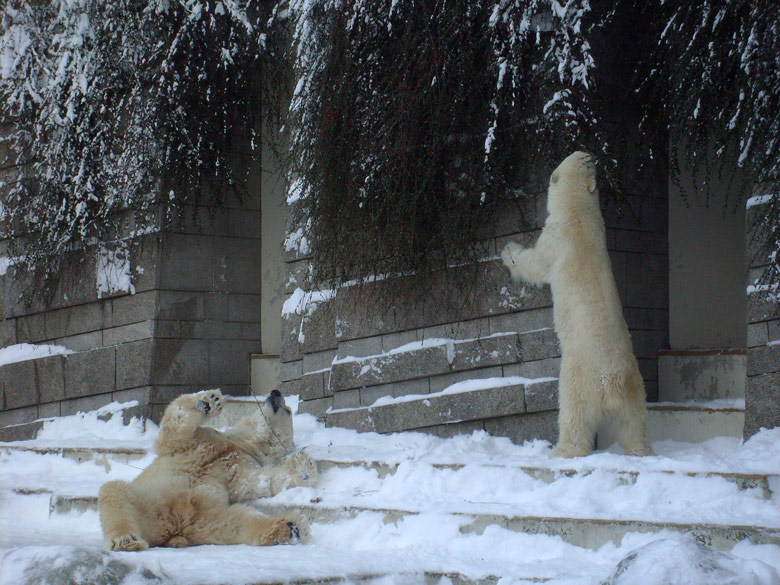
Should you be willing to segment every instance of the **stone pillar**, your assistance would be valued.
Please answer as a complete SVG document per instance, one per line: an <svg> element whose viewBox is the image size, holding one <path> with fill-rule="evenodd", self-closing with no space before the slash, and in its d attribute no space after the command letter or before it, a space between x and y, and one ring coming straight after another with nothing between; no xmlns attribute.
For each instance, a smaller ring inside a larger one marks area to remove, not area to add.
<svg viewBox="0 0 780 585"><path fill-rule="evenodd" d="M748 323L747 343L748 347L744 438L749 438L762 428L772 428L780 425L780 298L777 283L772 287L764 281L771 265L777 270L777 248L778 234L772 230L767 218L772 209L776 210L780 202L777 185L763 185L755 190L755 195L747 201L747 243L749 271L747 291Z"/></svg>

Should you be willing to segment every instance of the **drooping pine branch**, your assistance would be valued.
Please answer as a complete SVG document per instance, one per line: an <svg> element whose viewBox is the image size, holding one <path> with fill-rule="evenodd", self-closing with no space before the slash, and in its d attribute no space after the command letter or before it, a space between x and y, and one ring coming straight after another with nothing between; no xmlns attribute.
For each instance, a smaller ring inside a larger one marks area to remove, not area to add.
<svg viewBox="0 0 780 585"><path fill-rule="evenodd" d="M200 3L181 0L45 0L38 2L9 0L2 11L3 33L0 39L0 109L5 126L1 141L6 160L0 166L12 166L3 186L4 237L17 237L16 262L47 280L56 279L60 263L73 250L108 239L143 233L154 225L156 214L145 212L161 204L178 209L201 203L220 204L228 193L243 194L246 168L235 165L236 136L244 137L250 152L259 151L258 120L260 110L257 86L261 59L267 54L264 14L253 0L224 0ZM130 212L134 226L123 226Z"/></svg>
<svg viewBox="0 0 780 585"><path fill-rule="evenodd" d="M592 64L587 37L588 1L535 0L530 2L463 3L406 0L373 2L290 2L296 28L298 83L293 101L294 199L307 230L316 278L331 284L369 275L419 272L476 259L485 252L474 246L498 205L519 196L538 179L526 172L533 162L557 157L589 135L592 118L587 106Z"/></svg>
<svg viewBox="0 0 780 585"><path fill-rule="evenodd" d="M642 125L647 131L666 133L671 144L680 145L670 151L670 166L673 180L683 171L704 174L728 186L730 207L742 206L754 192L764 193L768 185L779 185L780 175L780 12L775 0L705 0L696 3L652 2L639 5L642 20L652 28L654 43L648 47L639 71L638 90L646 107ZM762 230L771 240L768 244L774 251L764 279L780 285L780 267L776 250L780 250L780 207L777 203L763 206L767 211ZM696 187L707 193L712 184L701 184Z"/></svg>

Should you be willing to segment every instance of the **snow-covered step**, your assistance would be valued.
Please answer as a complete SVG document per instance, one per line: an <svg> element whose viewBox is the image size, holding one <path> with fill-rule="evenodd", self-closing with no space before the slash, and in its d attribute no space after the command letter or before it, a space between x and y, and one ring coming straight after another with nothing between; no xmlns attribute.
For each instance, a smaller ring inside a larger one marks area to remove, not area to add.
<svg viewBox="0 0 780 585"><path fill-rule="evenodd" d="M511 583L544 583L554 580L551 576L562 571L548 561L540 563L493 563L488 568L472 562L450 562L445 553L437 555L410 555L405 551L374 549L357 551L342 547L306 546L249 547L239 546L201 547L197 549L155 549L143 554L112 553L93 545L39 547L32 552L16 547L5 555L5 584L60 583L180 583L191 585L222 583L238 585L370 585L391 584L440 585L496 585L504 579L511 578ZM598 567L598 559L585 552L582 556ZM469 575L447 565L473 571Z"/></svg>
<svg viewBox="0 0 780 585"><path fill-rule="evenodd" d="M685 472L659 471L670 476L677 474L691 478L710 478L728 481L734 484L742 491L756 489L760 491L764 499L769 499L773 492L772 486L780 484L780 476L765 474L751 474L716 472ZM97 498L93 495L81 495L77 496L19 487L14 492L21 494L48 494L50 498L50 514L60 514L76 511L97 510ZM377 476L382 479L395 474L399 466L376 461L335 461L325 460L317 462L318 469L321 474L331 469L344 470L359 468L376 472ZM562 477L568 478L585 477L597 471L591 468L575 469L517 466L513 468L519 470L533 478L550 484ZM642 474L638 471L610 470L622 485L635 485ZM465 468L464 464L439 463L431 466L436 469L447 470L457 470ZM512 466L483 466L507 469Z"/></svg>
<svg viewBox="0 0 780 585"><path fill-rule="evenodd" d="M753 526L689 523L658 522L602 518L580 518L502 514L465 513L455 511L452 515L465 517L470 521L461 527L461 534L482 534L487 527L495 525L519 533L558 536L570 544L589 549L596 549L609 542L619 543L627 533L653 533L668 531L692 534L701 542L716 550L727 550L746 539L755 544L780 544L780 529ZM317 501L306 505L296 505L268 504L261 500L252 505L268 515L281 514L295 509L302 510L312 523L327 524L355 517L361 513L368 512L382 514L384 523L396 523L407 517L418 515L419 511L354 506L346 507L329 507Z"/></svg>
<svg viewBox="0 0 780 585"><path fill-rule="evenodd" d="M18 447L8 444L0 446L0 450L25 452L43 455L55 455L78 462L94 462L109 471L113 462L128 464L152 456L149 450L138 448L34 447L23 446ZM489 469L520 470L531 478L551 483L561 478L585 477L597 471L609 473L617 477L623 485L635 484L641 475L641 471L628 469L599 469L592 467L563 467L555 465L543 466L486 464L479 467ZM780 475L770 474L711 471L680 471L661 469L653 472L690 477L721 479L734 484L741 490L756 489L760 490L766 500L772 496L774 486L780 485ZM378 477L383 479L396 473L400 464L368 460L341 460L325 459L316 461L320 474L332 469L347 470L357 468L374 471ZM440 463L434 462L430 464L434 469L447 470L459 470L465 467L465 463ZM35 491L31 488L21 486L16 491Z"/></svg>
<svg viewBox="0 0 780 585"><path fill-rule="evenodd" d="M490 524L518 532L559 536L575 546L595 548L609 541L619 542L626 533L653 533L665 530L693 534L712 547L727 549L744 539L757 543L780 543L780 529L760 525L764 516L740 516L736 509L732 510L732 518L743 518L740 524L714 522L707 505L678 522L674 501L651 510L645 502L637 511L621 502L599 508L599 517L571 517L559 511L569 509L566 501L583 497L571 490L594 489L604 485L621 499L632 498L629 492L637 488L642 493L653 492L669 480L682 495L713 490L724 493L726 481L740 487L748 501L757 502L771 496L771 487L778 486L779 476L758 474L674 472L581 468L529 467L505 465L480 465L407 463L395 464L361 461L321 461L319 466L325 484L322 490L286 495L287 501L259 501L255 504L270 514L289 508L304 509L313 521L322 524L340 522L364 512L381 515L384 522L396 522L427 510L430 505L419 501L411 504L401 497L393 503L383 501L381 495L373 503L371 492L396 491L391 486L411 481L408 476L425 483L453 482L456 486L465 476L494 477L513 477L516 487L491 496L492 501L475 501L464 495L463 501L443 500L430 504L437 512L465 518L463 531L479 534ZM97 504L95 496L74 496L52 493L49 500L51 514L95 510ZM531 488L537 491L540 504L549 508L545 510L514 502L512 492ZM335 493L328 485L360 485L370 483L369 491ZM743 497L731 487L732 499L741 510ZM528 481L520 479L518 473L529 476ZM541 488L539 482L552 485L547 489Z"/></svg>
<svg viewBox="0 0 780 585"><path fill-rule="evenodd" d="M420 585L482 585L497 585L504 577L493 575L482 577L471 577L455 572L426 571L418 572L402 572L384 573L353 574L339 575L341 574L325 575L312 579L288 581L254 581L245 585L335 585L339 584L360 585L378 585L384 583L414 583ZM545 583L551 580L545 577L519 577L512 575L513 580L517 579L518 583Z"/></svg>
<svg viewBox="0 0 780 585"><path fill-rule="evenodd" d="M502 465L484 465L483 468L515 469L520 470L532 478L550 483L562 478L585 477L597 471L612 473L624 485L636 484L642 472L636 470L580 468ZM766 500L773 494L773 485L780 485L780 475L768 474L744 473L709 471L704 472L660 470L655 472L672 476L677 474L691 478L697 477L721 479L734 484L741 490L759 489ZM397 472L399 464L390 464L378 461L349 461L319 460L317 464L319 472L323 473L330 469L346 469L360 467L376 471L379 478L384 478ZM465 464L453 463L431 463L435 469L457 470L465 468Z"/></svg>
<svg viewBox="0 0 780 585"><path fill-rule="evenodd" d="M140 460L149 455L149 451L143 448L121 447L66 447L19 445L12 443L0 444L0 452L10 450L40 455L56 455L73 461L77 463L92 462L103 467L109 472L113 463L127 464Z"/></svg>
<svg viewBox="0 0 780 585"><path fill-rule="evenodd" d="M6 444L0 446L0 450L59 456L77 462L93 462L110 472L112 463L130 464L152 456L149 450L141 448L37 447ZM613 475L624 485L636 484L642 471L629 469L609 469L590 467L562 467L558 465L543 466L514 465L510 463L505 465L493 464L479 465L484 469L519 470L534 479L550 483L562 478L585 477L595 472L606 472ZM772 496L774 486L780 485L780 475L770 474L714 471L662 470L653 470L670 476L677 475L692 478L716 478L735 484L740 490L759 489L766 500ZM320 474L333 469L338 470L361 469L374 471L381 480L395 474L400 464L368 460L343 460L325 459L316 461ZM51 511L60 512L75 509L95 509L95 498L63 496L63 510L56 504ZM434 462L430 464L434 469L455 471L465 468L465 463ZM31 493L37 490L24 486L16 486L17 493Z"/></svg>
<svg viewBox="0 0 780 585"><path fill-rule="evenodd" d="M618 544L627 533L653 533L668 531L692 534L700 541L715 549L726 550L746 539L755 544L780 544L780 529L752 525L729 525L710 523L653 522L645 520L516 515L511 513L511 507L507 506L506 514L451 511L448 514L469 519L461 529L461 533L480 534L489 526L494 525L516 532L557 536L572 545L592 549L596 549L610 541ZM316 501L291 505L257 500L252 505L266 514L275 515L297 510L301 510L312 523L328 524L354 518L361 513L382 514L384 523L398 522L407 517L419 515L421 511L360 506L332 506ZM80 497L50 494L50 514L92 511L97 510L97 498L89 496Z"/></svg>
<svg viewBox="0 0 780 585"><path fill-rule="evenodd" d="M744 408L744 399L726 399L704 402L695 402L675 403L671 402L655 403L648 403L648 418L647 427L648 439L652 442L667 440L690 443L704 441L717 437L742 437L745 417ZM599 449L607 448L618 440L613 430L606 426L599 430L597 444Z"/></svg>

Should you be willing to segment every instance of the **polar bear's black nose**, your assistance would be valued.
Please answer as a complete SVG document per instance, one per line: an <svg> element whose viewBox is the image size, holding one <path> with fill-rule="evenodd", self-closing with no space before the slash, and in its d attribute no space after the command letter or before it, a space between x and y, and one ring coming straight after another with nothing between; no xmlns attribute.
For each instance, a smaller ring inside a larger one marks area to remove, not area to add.
<svg viewBox="0 0 780 585"><path fill-rule="evenodd" d="M268 397L267 402L271 407L275 414L279 409L285 405L284 399L281 394L279 390L273 390Z"/></svg>

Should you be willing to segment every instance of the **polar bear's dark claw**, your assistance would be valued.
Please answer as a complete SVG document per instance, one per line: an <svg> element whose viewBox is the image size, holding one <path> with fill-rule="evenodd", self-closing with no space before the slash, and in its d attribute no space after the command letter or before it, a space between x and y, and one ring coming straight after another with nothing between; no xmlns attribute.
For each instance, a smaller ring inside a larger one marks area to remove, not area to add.
<svg viewBox="0 0 780 585"><path fill-rule="evenodd" d="M297 525L291 521L286 524L290 531L290 543L295 543L300 541L300 531Z"/></svg>

